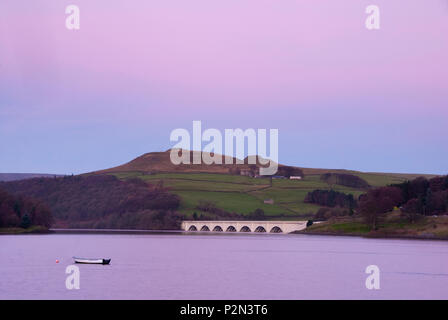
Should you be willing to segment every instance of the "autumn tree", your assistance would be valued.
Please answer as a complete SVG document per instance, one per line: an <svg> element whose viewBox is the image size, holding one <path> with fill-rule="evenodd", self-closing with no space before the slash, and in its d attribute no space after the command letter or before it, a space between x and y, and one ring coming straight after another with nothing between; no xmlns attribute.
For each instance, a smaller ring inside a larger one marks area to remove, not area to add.
<svg viewBox="0 0 448 320"><path fill-rule="evenodd" d="M410 200L406 203L406 204L402 206L401 211L404 216L408 219L410 223L414 223L421 216L422 206L422 202L415 198Z"/></svg>
<svg viewBox="0 0 448 320"><path fill-rule="evenodd" d="M361 196L359 202L359 211L364 217L366 222L373 230L377 229L379 219L387 212L392 211L395 206L399 206L403 200L402 193L400 189L396 187L381 187L375 189L369 190L368 193Z"/></svg>

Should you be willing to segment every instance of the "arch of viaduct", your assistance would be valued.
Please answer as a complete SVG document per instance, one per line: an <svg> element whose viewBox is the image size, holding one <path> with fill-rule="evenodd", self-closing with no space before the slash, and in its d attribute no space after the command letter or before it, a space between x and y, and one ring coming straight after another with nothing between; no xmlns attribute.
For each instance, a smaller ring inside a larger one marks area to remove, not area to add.
<svg viewBox="0 0 448 320"><path fill-rule="evenodd" d="M302 230L306 228L307 221L200 221L194 220L196 221L183 221L181 226L182 230L189 232L235 232L258 233L289 233Z"/></svg>

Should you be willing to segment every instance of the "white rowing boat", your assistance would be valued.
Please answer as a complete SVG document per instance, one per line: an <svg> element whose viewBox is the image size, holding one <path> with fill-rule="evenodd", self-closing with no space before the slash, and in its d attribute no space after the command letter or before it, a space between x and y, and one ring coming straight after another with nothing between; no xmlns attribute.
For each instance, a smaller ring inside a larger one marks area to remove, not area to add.
<svg viewBox="0 0 448 320"><path fill-rule="evenodd" d="M97 259L83 258L73 257L75 263L84 264L101 264L106 265L110 263L111 259L105 259L95 258Z"/></svg>

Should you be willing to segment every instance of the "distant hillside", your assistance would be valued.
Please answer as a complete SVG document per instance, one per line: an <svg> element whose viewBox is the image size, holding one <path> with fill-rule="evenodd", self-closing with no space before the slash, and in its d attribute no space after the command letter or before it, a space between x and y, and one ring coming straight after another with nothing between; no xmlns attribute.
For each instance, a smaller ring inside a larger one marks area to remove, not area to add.
<svg viewBox="0 0 448 320"><path fill-rule="evenodd" d="M356 209L356 203L361 195L375 188L395 184L401 184L418 176L433 177L432 175L383 173L368 173L350 170L330 169L316 169L279 165L276 180L257 176L260 165L248 164L247 157L243 164L185 165L175 165L170 162L170 150L163 152L147 153L125 164L112 168L77 176L68 176L60 178L42 178L5 182L0 182L0 188L16 196L30 196L47 204L53 212L56 227L89 228L103 228L176 229L182 219L262 219L311 219L322 209L331 211L331 215L343 215ZM26 179L34 176L21 174L14 178ZM300 180L281 177L301 176ZM13 174L8 174L10 180Z"/></svg>
<svg viewBox="0 0 448 320"><path fill-rule="evenodd" d="M0 183L0 191L3 190L18 198L23 197L31 197L40 201L51 209L53 214L55 227L92 228L162 229L166 228L170 229L177 228L178 219L173 212L179 207L179 197L167 192L164 188L148 184L138 179L122 181L111 175L99 175L97 176L67 176L60 178L38 178ZM4 208L0 206L0 213Z"/></svg>
<svg viewBox="0 0 448 320"><path fill-rule="evenodd" d="M59 177L63 175L48 174L30 173L0 173L0 181L14 181L28 179L42 177L52 177L56 176Z"/></svg>

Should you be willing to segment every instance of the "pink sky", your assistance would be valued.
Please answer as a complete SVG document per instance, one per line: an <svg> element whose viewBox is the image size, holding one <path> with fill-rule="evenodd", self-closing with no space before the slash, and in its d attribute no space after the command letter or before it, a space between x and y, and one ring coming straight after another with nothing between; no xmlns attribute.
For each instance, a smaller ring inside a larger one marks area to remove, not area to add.
<svg viewBox="0 0 448 320"><path fill-rule="evenodd" d="M5 0L0 3L0 133L3 138L0 147L12 150L0 156L0 171L11 172L21 171L80 172L102 168L128 160L142 152L161 150L170 148L169 135L172 129L180 127L190 128L193 120L202 120L206 127L227 128L279 128L281 141L280 162L313 167L340 167L370 171L446 172L447 143L444 138L448 132L448 0L348 0L344 1L324 0L199 0L107 1ZM81 30L72 32L65 28L65 7L69 4L79 5L81 12ZM364 26L366 5L377 4L381 10L381 30L369 31ZM80 158L79 153L89 154L88 159ZM103 145L101 152L95 144ZM116 146L117 141L127 146Z"/></svg>

